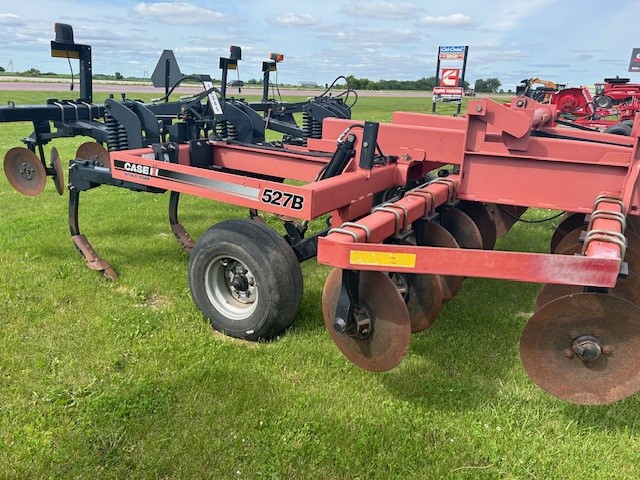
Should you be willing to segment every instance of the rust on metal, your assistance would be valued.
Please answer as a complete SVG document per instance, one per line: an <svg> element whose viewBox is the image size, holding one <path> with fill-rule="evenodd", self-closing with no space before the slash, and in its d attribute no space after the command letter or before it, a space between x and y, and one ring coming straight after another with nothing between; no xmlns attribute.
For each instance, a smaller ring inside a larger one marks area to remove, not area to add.
<svg viewBox="0 0 640 480"><path fill-rule="evenodd" d="M64 191L64 173L61 162L59 153L55 147L52 147L51 154L51 162L53 170L53 174L52 178L54 182L55 188L59 195L63 195Z"/></svg>
<svg viewBox="0 0 640 480"><path fill-rule="evenodd" d="M619 278L614 289L608 289L608 294L624 299L640 307L640 276L633 271L629 271L627 275ZM548 303L556 299L564 296L583 292L584 287L580 286L570 285L545 284L539 292L535 300L534 311L538 310Z"/></svg>
<svg viewBox="0 0 640 480"><path fill-rule="evenodd" d="M451 234L446 229L440 225L435 223L425 222L420 226L421 230L422 241L421 245L434 247L455 248L459 248L458 244ZM441 275L441 283L443 295L443 301L446 302L455 296L462 286L465 277L461 276Z"/></svg>
<svg viewBox="0 0 640 480"><path fill-rule="evenodd" d="M550 250L552 253L557 251L558 244L564 239L567 234L585 225L585 214L581 213L568 213L563 216L562 220L555 229L551 239Z"/></svg>
<svg viewBox="0 0 640 480"><path fill-rule="evenodd" d="M192 238L181 223L177 223L175 224L171 224L171 229L174 235L180 244L187 253L191 253L195 245L195 244Z"/></svg>
<svg viewBox="0 0 640 480"><path fill-rule="evenodd" d="M578 226L569 232L565 234L561 240L557 244L555 248L554 253L559 254L566 254L567 251L574 248L576 245L580 245L580 250L582 249L582 245L580 241L582 235L586 228L582 226Z"/></svg>
<svg viewBox="0 0 640 480"><path fill-rule="evenodd" d="M440 275L407 274L403 273L391 273L390 277L396 285L404 300L409 314L411 325L411 333L417 333L423 331L430 327L435 321L441 309L443 301L442 282Z"/></svg>
<svg viewBox="0 0 640 480"><path fill-rule="evenodd" d="M102 272L105 277L110 280L117 280L117 274L105 260L97 254L86 237L85 235L80 234L78 235L72 235L72 239L77 248L86 261L86 264L90 269Z"/></svg>
<svg viewBox="0 0 640 480"><path fill-rule="evenodd" d="M36 196L41 193L44 189L46 181L46 171L44 166L35 153L24 147L14 147L7 152L4 158L4 172L9 182L16 190L24 195L31 196Z"/></svg>
<svg viewBox="0 0 640 480"><path fill-rule="evenodd" d="M96 142L88 141L79 146L75 155L76 159L87 160L92 162L96 162L102 167L110 169L110 165L109 154L105 147Z"/></svg>
<svg viewBox="0 0 640 480"><path fill-rule="evenodd" d="M383 272L361 272L359 288L360 305L370 316L372 330L365 339L338 333L332 328L341 287L342 269L333 269L325 281L322 298L323 315L328 332L340 351L353 363L366 370L378 372L391 370L400 363L407 353L411 336L411 323L407 308L402 297L393 281Z"/></svg>
<svg viewBox="0 0 640 480"><path fill-rule="evenodd" d="M496 225L486 205L480 202L466 201L461 201L457 206L457 208L470 217L477 226L482 238L482 249L490 250L494 248L497 238L497 234Z"/></svg>
<svg viewBox="0 0 640 480"><path fill-rule="evenodd" d="M535 383L549 393L563 400L576 404L595 405L611 403L625 398L640 390L640 321L640 308L632 303L612 295L596 293L579 293L558 298L539 309L531 318L523 330L520 343L520 355L524 368Z"/></svg>
<svg viewBox="0 0 640 480"><path fill-rule="evenodd" d="M445 206L440 208L440 223L446 230L450 232L456 241L460 248L471 249L482 249L483 245L483 239L480 230L469 216L460 210L454 207Z"/></svg>

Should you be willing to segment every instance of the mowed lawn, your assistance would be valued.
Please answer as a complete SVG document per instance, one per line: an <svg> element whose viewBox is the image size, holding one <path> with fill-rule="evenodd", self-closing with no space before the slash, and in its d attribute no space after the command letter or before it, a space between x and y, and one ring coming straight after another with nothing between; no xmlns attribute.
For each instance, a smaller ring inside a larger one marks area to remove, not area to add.
<svg viewBox="0 0 640 480"><path fill-rule="evenodd" d="M640 478L640 394L612 405L593 407L570 405L550 396L533 384L520 364L518 346L520 333L530 315L539 285L469 278L457 296L444 306L437 322L429 330L413 336L408 355L396 369L380 375L363 371L344 358L326 333L321 311L322 288L329 269L311 260L303 264L305 296L292 328L273 342L257 344L234 340L213 332L192 302L187 279L188 258L171 235L167 215L168 197L105 187L82 193L79 224L98 252L119 272L115 283L86 268L70 239L67 221L67 192L59 197L50 178L40 197L22 197L2 175L0 181L0 479L52 478L250 479L605 478ZM180 218L195 239L213 224L227 218L247 218L247 210L194 198L181 198ZM386 122L393 110L431 112L429 98L360 98L353 117ZM545 252L557 221L537 224L517 224L496 246L501 249ZM0 156L31 132L30 124L0 124ZM41 103L57 94L0 92L0 102ZM65 165L85 139L76 138L53 141ZM525 218L544 218L553 212L529 211ZM438 113L452 113L452 107L438 106Z"/></svg>

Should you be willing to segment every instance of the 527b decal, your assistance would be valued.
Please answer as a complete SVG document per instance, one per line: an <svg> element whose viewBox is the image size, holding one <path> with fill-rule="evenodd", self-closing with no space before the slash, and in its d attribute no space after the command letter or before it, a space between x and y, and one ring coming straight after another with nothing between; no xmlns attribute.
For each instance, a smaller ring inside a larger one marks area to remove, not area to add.
<svg viewBox="0 0 640 480"><path fill-rule="evenodd" d="M295 210L302 210L304 206L304 202L305 198L303 196L289 193L269 188L265 188L262 194L261 199L262 202Z"/></svg>

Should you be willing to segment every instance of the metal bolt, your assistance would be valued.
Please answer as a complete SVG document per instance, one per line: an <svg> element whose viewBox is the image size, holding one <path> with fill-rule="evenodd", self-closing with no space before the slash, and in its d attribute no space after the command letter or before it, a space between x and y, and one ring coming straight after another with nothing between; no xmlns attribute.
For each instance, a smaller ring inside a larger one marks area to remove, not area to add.
<svg viewBox="0 0 640 480"><path fill-rule="evenodd" d="M524 105L524 101L522 100L518 100L516 103L517 106L519 107L523 107Z"/></svg>
<svg viewBox="0 0 640 480"><path fill-rule="evenodd" d="M478 112L482 112L483 108L481 105L477 105L479 106L476 106L476 111Z"/></svg>
<svg viewBox="0 0 640 480"><path fill-rule="evenodd" d="M364 141L362 145L363 147L364 148L368 148L369 144L369 143L365 141L365 143Z"/></svg>
<svg viewBox="0 0 640 480"><path fill-rule="evenodd" d="M602 353L606 355L610 355L612 354L614 350L612 346L608 345L606 345L602 347Z"/></svg>
<svg viewBox="0 0 640 480"><path fill-rule="evenodd" d="M333 327L335 332L342 335L345 334L347 325L344 319L338 317L334 319Z"/></svg>
<svg viewBox="0 0 640 480"><path fill-rule="evenodd" d="M574 354L571 348L565 348L563 352L566 358L572 358Z"/></svg>

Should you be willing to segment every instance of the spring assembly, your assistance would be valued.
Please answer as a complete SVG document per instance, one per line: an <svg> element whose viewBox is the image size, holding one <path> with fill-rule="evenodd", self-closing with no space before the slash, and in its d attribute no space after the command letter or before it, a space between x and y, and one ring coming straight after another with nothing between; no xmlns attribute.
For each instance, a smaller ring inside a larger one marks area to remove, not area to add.
<svg viewBox="0 0 640 480"><path fill-rule="evenodd" d="M236 127L230 122L225 120L225 121L220 122L215 125L215 130L218 137L225 140L237 140L238 136Z"/></svg>
<svg viewBox="0 0 640 480"><path fill-rule="evenodd" d="M120 146L120 142L118 136L118 123L116 119L107 111L104 116L104 122L107 128L107 140L108 150L111 151L121 150Z"/></svg>
<svg viewBox="0 0 640 480"><path fill-rule="evenodd" d="M305 111L304 110L302 123L307 137L312 138L318 139L322 137L322 123L315 120L310 116L309 112Z"/></svg>
<svg viewBox="0 0 640 480"><path fill-rule="evenodd" d="M122 124L118 124L118 138L120 150L124 150L128 149L128 138L127 133L125 128Z"/></svg>

